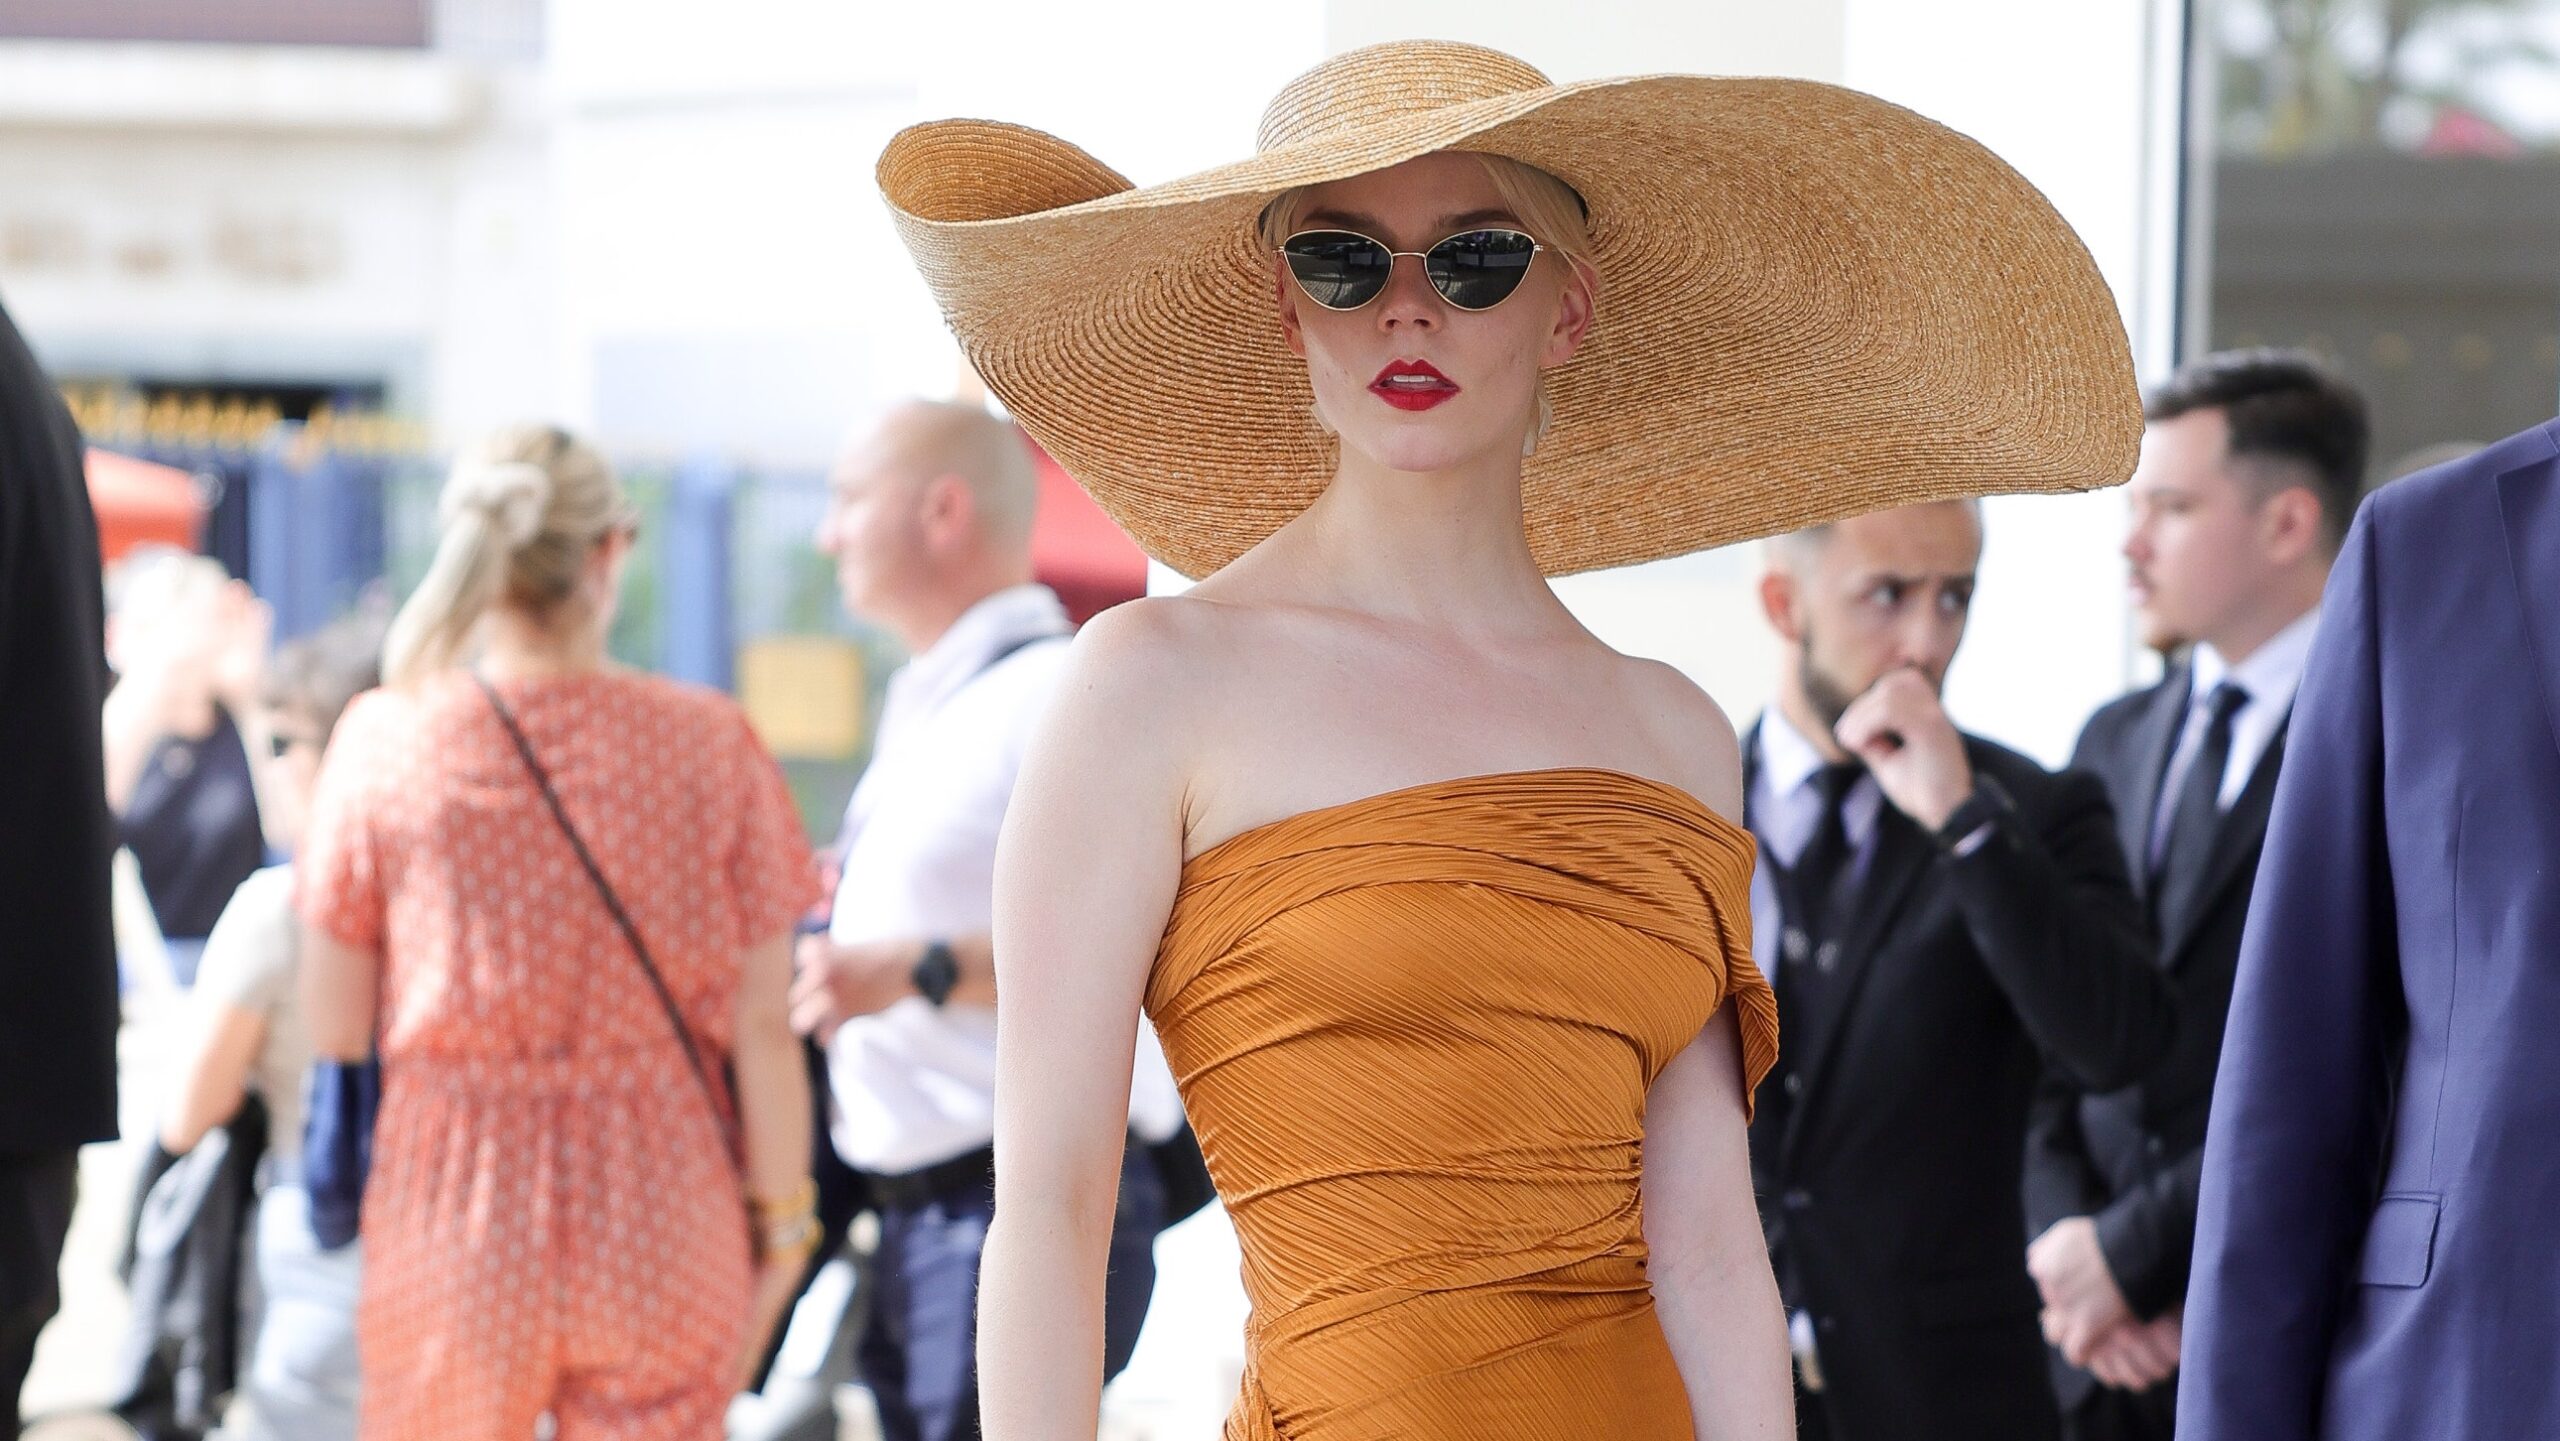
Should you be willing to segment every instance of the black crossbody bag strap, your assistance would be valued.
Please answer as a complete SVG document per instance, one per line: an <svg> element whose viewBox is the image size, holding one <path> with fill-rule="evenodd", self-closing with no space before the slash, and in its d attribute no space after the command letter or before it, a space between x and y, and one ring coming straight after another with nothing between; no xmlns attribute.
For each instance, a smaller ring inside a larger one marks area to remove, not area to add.
<svg viewBox="0 0 2560 1441"><path fill-rule="evenodd" d="M473 677L509 735L553 816L618 928L624 935L687 1058L734 1164L736 1146L720 1093L692 1033L637 928L570 819L520 725L489 681L475 672Z"/></svg>

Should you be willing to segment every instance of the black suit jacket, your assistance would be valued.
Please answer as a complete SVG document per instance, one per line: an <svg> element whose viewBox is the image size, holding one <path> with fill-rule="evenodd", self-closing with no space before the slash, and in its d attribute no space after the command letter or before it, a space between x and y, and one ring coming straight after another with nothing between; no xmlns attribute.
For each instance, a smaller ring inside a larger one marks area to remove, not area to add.
<svg viewBox="0 0 2560 1441"><path fill-rule="evenodd" d="M2025 1270L2020 1170L2029 1105L2048 1059L2093 1089L2113 1089L2144 1073L2167 1047L2174 1019L2102 788L2089 776L2050 773L2007 749L1967 736L1973 768L2014 805L1990 842L1964 858L1944 856L1918 825L1886 806L1841 952L1835 1025L1813 1030L1785 1022L1787 985L1779 981L1785 1042L1778 1066L1760 1090L1750 1139L1756 1185L1789 1308L1813 1315L1834 1433L1859 1441L2035 1441L2058 1432L2034 1287ZM1757 766L1756 733L1745 754Z"/></svg>
<svg viewBox="0 0 2560 1441"><path fill-rule="evenodd" d="M2217 830L2205 879L2187 915L2161 916L2158 961L2181 998L2176 1033L2166 1056L2132 1085L2109 1091L2051 1076L2031 1128L2027 1178L2029 1222L2037 1232L2068 1216L2092 1215L2109 1267L2136 1314L2149 1319L2183 1302L2193 1247L2205 1127L2257 860L2264 840L2284 744L2281 730ZM2103 706L2086 725L2072 764L2099 777L2116 804L2121 845L2138 891L2147 886L2149 835L2168 761L2189 709L2191 674L2177 667L2158 685ZM2065 1377L2065 1402L2074 1403L2090 1383L2082 1372Z"/></svg>
<svg viewBox="0 0 2560 1441"><path fill-rule="evenodd" d="M104 796L100 711L105 685L99 540L85 485L80 438L56 390L41 372L4 311L0 311L0 1155L63 1150L115 1136L116 980L109 899L113 831Z"/></svg>

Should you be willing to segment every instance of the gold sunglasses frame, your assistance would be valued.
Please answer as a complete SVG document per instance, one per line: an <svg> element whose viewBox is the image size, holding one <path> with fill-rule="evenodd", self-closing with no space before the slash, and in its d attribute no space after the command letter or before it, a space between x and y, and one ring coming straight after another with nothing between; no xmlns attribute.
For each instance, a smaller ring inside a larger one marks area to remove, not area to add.
<svg viewBox="0 0 2560 1441"><path fill-rule="evenodd" d="M1489 305L1473 308L1456 302L1430 276L1428 261L1430 252L1461 236L1482 233L1500 233L1518 236L1530 242L1530 265L1548 249L1526 230L1505 226L1473 226L1448 234L1423 251L1396 251L1384 241L1355 230L1336 226L1295 231L1283 240L1275 253L1281 259L1293 282L1310 302L1333 313L1354 313L1381 298L1392 281L1395 259L1414 258L1424 261L1426 282L1442 302L1463 313L1482 314L1499 307L1519 292L1519 282ZM1374 245L1389 255L1388 277L1376 293L1354 304L1345 306L1332 305L1314 296L1289 262L1288 246L1300 238L1317 235L1349 235ZM1525 281L1529 266L1522 267L1521 280Z"/></svg>

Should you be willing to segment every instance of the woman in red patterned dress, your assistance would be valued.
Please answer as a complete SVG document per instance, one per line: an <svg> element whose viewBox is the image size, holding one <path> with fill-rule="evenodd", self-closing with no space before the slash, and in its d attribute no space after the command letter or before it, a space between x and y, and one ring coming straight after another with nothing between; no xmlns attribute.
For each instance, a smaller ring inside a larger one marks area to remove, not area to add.
<svg viewBox="0 0 2560 1441"><path fill-rule="evenodd" d="M328 753L299 872L298 908L310 933L303 984L315 1042L324 1055L383 1057L384 1091L362 1224L368 1262L359 1314L366 1441L521 1441L548 1412L560 1438L718 1438L725 1406L797 1277L811 1239L808 1088L786 1017L789 936L813 888L805 839L776 766L726 697L613 666L604 645L633 531L632 512L600 455L556 429L506 430L460 464L443 490L438 553L390 632L384 688L349 709ZM663 978L664 1002L566 831L573 826ZM557 818L508 727L511 718L558 798ZM680 1043L668 1007L680 1011L701 1067Z"/></svg>

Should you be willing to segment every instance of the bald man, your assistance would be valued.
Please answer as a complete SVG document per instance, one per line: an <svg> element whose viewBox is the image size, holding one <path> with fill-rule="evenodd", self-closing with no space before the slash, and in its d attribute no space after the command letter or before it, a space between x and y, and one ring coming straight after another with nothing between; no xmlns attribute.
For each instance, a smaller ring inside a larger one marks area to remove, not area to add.
<svg viewBox="0 0 2560 1441"><path fill-rule="evenodd" d="M882 1219L873 1296L857 1359L889 1441L949 1441L978 1435L974 1324L976 1281L991 1205L996 983L990 934L995 844L1022 753L1065 661L1070 622L1055 594L1034 581L1029 545L1038 489L1031 453L1014 426L972 406L911 402L850 444L835 468L818 547L834 561L847 609L893 634L914 658L891 678L872 757L846 815L842 873L828 934L801 943L794 1023L826 1042L835 1150L868 1180ZM1165 1208L1161 1181L1139 1145L1125 1170L1107 1296L1106 1374L1127 1364L1153 1288L1152 1242ZM1159 1058L1144 1055L1132 1093L1132 1133L1139 1141L1163 1140L1181 1125L1181 1107Z"/></svg>

